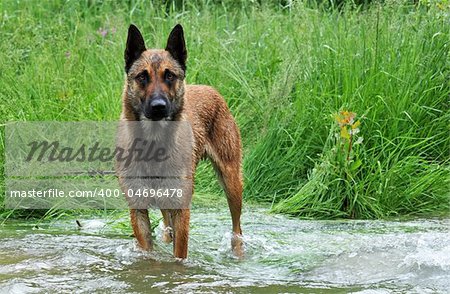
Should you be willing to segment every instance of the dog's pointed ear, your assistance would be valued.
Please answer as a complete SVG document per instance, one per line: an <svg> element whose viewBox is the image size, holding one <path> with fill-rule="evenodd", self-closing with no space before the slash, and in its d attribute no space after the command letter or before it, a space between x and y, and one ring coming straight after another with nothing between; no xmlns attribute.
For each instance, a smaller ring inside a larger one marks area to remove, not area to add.
<svg viewBox="0 0 450 294"><path fill-rule="evenodd" d="M141 55L146 49L144 40L139 30L135 25L131 24L128 30L128 34L126 47L124 55L125 59L125 70L127 74L132 65Z"/></svg>
<svg viewBox="0 0 450 294"><path fill-rule="evenodd" d="M184 36L183 27L178 23L172 30L168 38L167 44L165 50L169 52L175 60L177 60L183 70L186 70L186 65L187 53L185 41Z"/></svg>

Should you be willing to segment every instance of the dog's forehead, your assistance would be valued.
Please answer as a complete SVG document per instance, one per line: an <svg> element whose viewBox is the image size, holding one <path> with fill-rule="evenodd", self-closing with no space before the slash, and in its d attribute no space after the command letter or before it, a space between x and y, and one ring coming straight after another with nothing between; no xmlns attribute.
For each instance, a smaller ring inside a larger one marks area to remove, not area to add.
<svg viewBox="0 0 450 294"><path fill-rule="evenodd" d="M149 62L154 63L161 63L166 57L167 59L167 54L168 52L164 50L160 50L150 49L151 50L146 50L143 54L144 58Z"/></svg>
<svg viewBox="0 0 450 294"><path fill-rule="evenodd" d="M159 68L164 58L167 58L165 50L156 50L152 49L150 50L146 50L146 51L142 53L140 60L142 65L149 65L155 69Z"/></svg>
<svg viewBox="0 0 450 294"><path fill-rule="evenodd" d="M175 59L171 55L168 51L161 49L148 49L142 53L140 57L133 65L130 71L130 76L135 76L143 70L147 70L151 74L165 71L166 69L170 70L181 77L184 77L184 71Z"/></svg>
<svg viewBox="0 0 450 294"><path fill-rule="evenodd" d="M151 66L154 70L157 70L162 67L166 68L167 67L171 67L175 69L179 67L175 60L171 57L170 53L165 50L153 49L149 49L151 50L146 50L143 54L144 59L147 64Z"/></svg>

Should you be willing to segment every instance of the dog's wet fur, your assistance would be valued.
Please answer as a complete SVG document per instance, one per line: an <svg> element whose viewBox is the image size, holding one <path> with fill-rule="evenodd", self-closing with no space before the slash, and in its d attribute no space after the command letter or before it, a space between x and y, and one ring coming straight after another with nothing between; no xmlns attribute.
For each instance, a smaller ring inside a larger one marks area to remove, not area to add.
<svg viewBox="0 0 450 294"><path fill-rule="evenodd" d="M175 121L188 122L192 129L193 138L192 155L192 175L198 163L203 158L210 159L220 182L226 194L232 219L232 226L233 236L231 241L233 253L240 258L243 254L242 233L240 223L243 185L241 168L242 154L241 140L239 130L222 96L213 87L201 85L186 85L185 81L187 53L182 26L178 24L174 27L169 36L166 49L146 49L143 37L137 27L133 25L129 26L125 55L125 65L126 79L123 93L121 121ZM163 241L168 242L174 241L174 256L180 258L186 258L188 253L188 242L190 209L162 209L163 220L166 228L163 233ZM152 250L152 243L150 225L147 209L130 208L131 224L139 246L145 250ZM124 192L128 189L124 176L118 168L119 181ZM189 180L189 189L193 192L194 181L192 176ZM131 140L128 136L119 140Z"/></svg>

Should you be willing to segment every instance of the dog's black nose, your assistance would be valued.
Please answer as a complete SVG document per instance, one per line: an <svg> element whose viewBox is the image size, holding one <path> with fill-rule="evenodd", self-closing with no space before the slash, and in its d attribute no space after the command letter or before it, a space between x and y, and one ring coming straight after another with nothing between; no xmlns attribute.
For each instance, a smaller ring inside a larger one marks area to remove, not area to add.
<svg viewBox="0 0 450 294"><path fill-rule="evenodd" d="M164 97L156 97L149 99L144 108L144 113L147 118L153 120L160 120L168 116L169 112L169 105L168 100Z"/></svg>
<svg viewBox="0 0 450 294"><path fill-rule="evenodd" d="M166 103L165 99L161 98L155 98L157 99L152 99L150 103L150 107L153 113L154 112L165 112L167 107L167 103Z"/></svg>

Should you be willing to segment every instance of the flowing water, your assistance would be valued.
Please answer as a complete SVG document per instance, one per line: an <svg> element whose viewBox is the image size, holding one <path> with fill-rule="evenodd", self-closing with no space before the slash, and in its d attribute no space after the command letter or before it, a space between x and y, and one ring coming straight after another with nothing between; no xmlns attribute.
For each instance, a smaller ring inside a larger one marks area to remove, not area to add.
<svg viewBox="0 0 450 294"><path fill-rule="evenodd" d="M31 222L9 222L0 228L0 293L38 293L42 292L83 293L159 293L350 293L448 293L450 286L450 220L419 220L404 222L378 221L305 221L269 214L263 209L253 209L246 211L243 218L246 249L246 257L242 260L237 260L230 254L230 218L227 210L207 209L197 209L192 212L189 259L182 262L174 260L171 256L171 246L162 243L157 235L155 252L144 253L137 250L132 238L112 228L111 223L101 219L81 220L83 227L78 229L74 220L41 223L37 229Z"/></svg>

